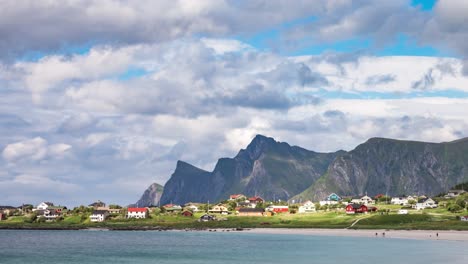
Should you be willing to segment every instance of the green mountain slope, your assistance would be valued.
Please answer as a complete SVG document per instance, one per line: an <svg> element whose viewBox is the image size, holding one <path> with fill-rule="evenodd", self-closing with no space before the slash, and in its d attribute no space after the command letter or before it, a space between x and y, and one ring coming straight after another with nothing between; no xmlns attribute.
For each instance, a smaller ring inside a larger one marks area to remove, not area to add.
<svg viewBox="0 0 468 264"><path fill-rule="evenodd" d="M339 156L331 163L327 171L322 177L306 190L292 199L320 199L324 197L330 192L336 192L342 195L360 195L366 192L370 195L382 194L395 195L423 193L429 195L434 195L446 191L453 186L468 179L468 140L464 139L446 143L430 143L379 138L372 138L349 152Z"/></svg>

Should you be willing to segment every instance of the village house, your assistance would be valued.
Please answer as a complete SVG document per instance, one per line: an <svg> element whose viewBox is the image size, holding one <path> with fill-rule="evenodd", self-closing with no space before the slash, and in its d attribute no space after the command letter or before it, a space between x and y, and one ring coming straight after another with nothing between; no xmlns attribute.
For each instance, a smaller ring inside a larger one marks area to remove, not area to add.
<svg viewBox="0 0 468 264"><path fill-rule="evenodd" d="M251 205L256 205L254 206L253 206L254 208L257 204L262 203L266 202L264 200L264 199L259 196L253 196L255 197L250 197L248 200Z"/></svg>
<svg viewBox="0 0 468 264"><path fill-rule="evenodd" d="M146 208L128 208L127 211L127 218L146 218L148 213L148 209Z"/></svg>
<svg viewBox="0 0 468 264"><path fill-rule="evenodd" d="M182 207L180 205L172 204L167 204L162 207L167 211L165 212L175 212L179 211L178 212L182 211Z"/></svg>
<svg viewBox="0 0 468 264"><path fill-rule="evenodd" d="M437 204L436 203L433 199L429 198L424 198L426 199L421 199L414 205L413 206L414 209L419 210L434 208L437 208Z"/></svg>
<svg viewBox="0 0 468 264"><path fill-rule="evenodd" d="M185 210L189 210L193 212L198 212L199 210L199 208L196 204L192 203L187 203L184 208Z"/></svg>
<svg viewBox="0 0 468 264"><path fill-rule="evenodd" d="M230 194L229 201L236 201L245 200L248 198L245 195L241 194L232 194L231 196Z"/></svg>
<svg viewBox="0 0 468 264"><path fill-rule="evenodd" d="M239 208L238 213L239 216L263 216L265 212L265 210L261 208Z"/></svg>
<svg viewBox="0 0 468 264"><path fill-rule="evenodd" d="M0 212L0 221L7 219L6 218L6 214L2 212Z"/></svg>
<svg viewBox="0 0 468 264"><path fill-rule="evenodd" d="M209 211L209 213L215 213L222 214L226 215L230 213L229 212L228 208L221 204L220 204L213 206Z"/></svg>
<svg viewBox="0 0 468 264"><path fill-rule="evenodd" d="M186 210L182 212L181 215L187 217L192 217L193 215L193 213L191 211L187 210Z"/></svg>
<svg viewBox="0 0 468 264"><path fill-rule="evenodd" d="M49 207L47 208L49 209L41 210L36 210L37 214L38 217L42 217L46 219L48 221L53 221L62 216L63 214L61 209L53 209Z"/></svg>
<svg viewBox="0 0 468 264"><path fill-rule="evenodd" d="M4 212L2 213L6 216L9 215L18 209L18 208L11 206L0 206L0 212Z"/></svg>
<svg viewBox="0 0 468 264"><path fill-rule="evenodd" d="M50 206L46 209L51 210L55 210L59 213L66 213L68 211L67 208L68 207L62 206Z"/></svg>
<svg viewBox="0 0 468 264"><path fill-rule="evenodd" d="M412 200L416 201L416 198L415 198L411 196L402 196L398 197L392 197L391 201L389 202L392 204L404 206L407 206Z"/></svg>
<svg viewBox="0 0 468 264"><path fill-rule="evenodd" d="M460 219L462 221L468 221L468 215L466 216L461 216Z"/></svg>
<svg viewBox="0 0 468 264"><path fill-rule="evenodd" d="M256 206L256 204L252 204L248 201L250 200L246 200L244 201L239 202L236 204L240 207L248 207L255 208Z"/></svg>
<svg viewBox="0 0 468 264"><path fill-rule="evenodd" d="M351 201L351 203L360 204L368 205L369 204L374 204L375 202L372 198L366 195L365 196L358 198L353 198Z"/></svg>
<svg viewBox="0 0 468 264"><path fill-rule="evenodd" d="M320 206L327 205L338 204L342 199L341 197L334 193L332 193L323 200L319 202Z"/></svg>
<svg viewBox="0 0 468 264"><path fill-rule="evenodd" d="M377 211L377 208L372 206L368 206L363 204L348 204L346 207L346 213L349 214L364 213Z"/></svg>
<svg viewBox="0 0 468 264"><path fill-rule="evenodd" d="M95 210L100 211L106 211L110 214L120 214L122 209L116 208L103 207L99 207Z"/></svg>
<svg viewBox="0 0 468 264"><path fill-rule="evenodd" d="M298 211L298 213L312 213L316 212L315 204L309 200L299 206Z"/></svg>
<svg viewBox="0 0 468 264"><path fill-rule="evenodd" d="M277 213L285 213L289 212L289 207L287 206L272 205L268 206L265 210L266 211Z"/></svg>
<svg viewBox="0 0 468 264"><path fill-rule="evenodd" d="M216 217L212 215L206 214L202 215L199 219L198 222L202 222L215 221L216 219Z"/></svg>
<svg viewBox="0 0 468 264"><path fill-rule="evenodd" d="M35 209L33 209L33 211L40 210L45 210L50 206L54 206L54 204L50 202L42 202L38 205L37 205Z"/></svg>
<svg viewBox="0 0 468 264"><path fill-rule="evenodd" d="M449 191L448 192L446 196L445 194L445 198L455 198L464 193L466 192L463 190L451 190Z"/></svg>
<svg viewBox="0 0 468 264"><path fill-rule="evenodd" d="M94 210L92 214L90 216L90 221L93 222L104 222L108 215L109 214L107 210Z"/></svg>

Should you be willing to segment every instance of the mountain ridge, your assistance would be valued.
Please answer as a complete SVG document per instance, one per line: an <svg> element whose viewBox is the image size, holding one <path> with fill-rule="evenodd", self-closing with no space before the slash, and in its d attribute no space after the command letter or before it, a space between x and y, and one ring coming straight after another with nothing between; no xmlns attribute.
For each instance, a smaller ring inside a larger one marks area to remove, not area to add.
<svg viewBox="0 0 468 264"><path fill-rule="evenodd" d="M190 175L182 176L179 168L180 162L165 187L165 191L161 199L161 203L179 203L216 201L227 199L231 193L243 193L247 195L261 195L265 198L286 200L298 192L303 190L316 180L325 170L327 166L335 157L337 153L320 153L311 151L283 142L277 142L272 138L261 135L256 135L249 145L244 149L240 150L234 158L220 158L212 172L204 172L203 178L198 176L197 187L187 187L190 180ZM296 177L292 178L288 177L290 173L295 173ZM195 194L196 190L204 194Z"/></svg>
<svg viewBox="0 0 468 264"><path fill-rule="evenodd" d="M358 195L367 192L371 195L375 192L395 195L404 192L422 191L430 195L444 191L449 186L468 179L468 138L439 143L373 137L360 144L350 151L339 151L327 153L314 152L298 146L292 146L285 142L279 142L272 138L257 134L245 149L241 149L234 158L219 158L212 172L203 170L183 161L178 161L176 168L164 188L160 203L213 202L228 199L229 195L235 193L243 193L247 195L260 195L269 200L311 199L315 200L324 198L329 192L336 192L345 195Z"/></svg>

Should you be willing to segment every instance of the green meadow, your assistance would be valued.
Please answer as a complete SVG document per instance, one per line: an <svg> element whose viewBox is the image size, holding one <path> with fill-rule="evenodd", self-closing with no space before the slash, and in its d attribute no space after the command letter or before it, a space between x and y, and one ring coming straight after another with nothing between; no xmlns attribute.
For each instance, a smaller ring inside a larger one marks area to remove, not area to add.
<svg viewBox="0 0 468 264"><path fill-rule="evenodd" d="M224 228L341 228L364 229L403 229L412 230L416 229L433 230L468 230L468 222L463 222L458 219L461 214L454 214L441 209L427 209L422 211L410 210L408 215L400 215L396 213L400 207L392 205L386 205L379 207L390 212L379 212L364 214L348 215L342 210L304 214L279 214L272 216L255 216L217 215L217 221L203 222L197 221L203 213L197 213L192 217L185 217L178 214L150 214L150 218L144 219L126 219L121 216L116 216L100 223L90 223L88 215L66 215L63 220L56 222L39 222L28 223L28 217L19 216L12 217L0 222L0 228L49 229L72 229L95 228L106 228L118 230L159 229L201 229Z"/></svg>

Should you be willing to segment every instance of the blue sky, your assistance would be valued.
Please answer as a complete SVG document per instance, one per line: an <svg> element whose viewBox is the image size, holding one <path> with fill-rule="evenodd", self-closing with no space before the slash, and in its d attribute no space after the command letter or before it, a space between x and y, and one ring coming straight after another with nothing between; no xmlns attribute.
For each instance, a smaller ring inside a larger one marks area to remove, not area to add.
<svg viewBox="0 0 468 264"><path fill-rule="evenodd" d="M45 200L68 205L88 204L98 199L111 203L127 204L135 202L147 186L154 182L165 184L174 170L177 160L183 160L210 171L219 157L232 157L258 133L315 151L350 150L371 137L382 137L437 142L454 140L468 136L468 45L467 2L454 0L432 1L391 0L387 1L300 1L293 5L288 1L116 1L79 1L64 6L59 0L49 5L39 1L4 2L0 15L0 129L0 194L0 204L38 203Z"/></svg>

